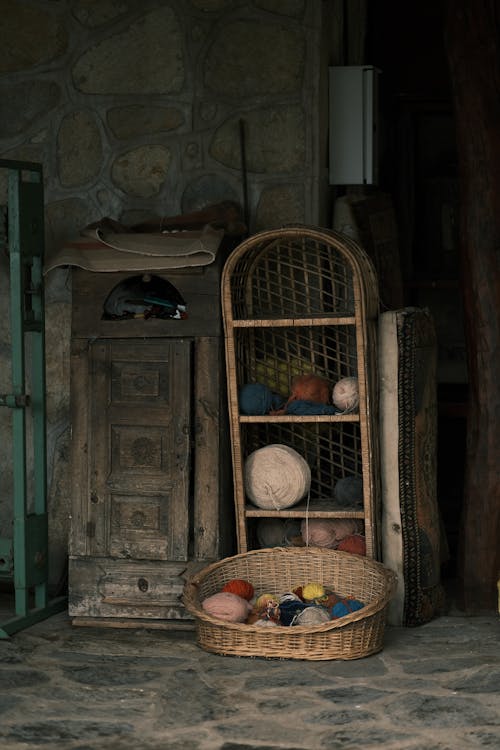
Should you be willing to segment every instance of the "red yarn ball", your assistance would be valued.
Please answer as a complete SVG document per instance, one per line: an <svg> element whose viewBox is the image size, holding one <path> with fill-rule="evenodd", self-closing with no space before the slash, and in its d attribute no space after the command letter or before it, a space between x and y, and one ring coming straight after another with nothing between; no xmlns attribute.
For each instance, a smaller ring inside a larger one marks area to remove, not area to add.
<svg viewBox="0 0 500 750"><path fill-rule="evenodd" d="M345 551L351 553L366 556L366 544L365 537L359 534L354 534L346 537L337 545L337 550Z"/></svg>
<svg viewBox="0 0 500 750"><path fill-rule="evenodd" d="M243 579L232 579L225 584L222 589L223 592L227 592L235 594L249 601L253 597L254 593L254 589L253 585L249 582Z"/></svg>

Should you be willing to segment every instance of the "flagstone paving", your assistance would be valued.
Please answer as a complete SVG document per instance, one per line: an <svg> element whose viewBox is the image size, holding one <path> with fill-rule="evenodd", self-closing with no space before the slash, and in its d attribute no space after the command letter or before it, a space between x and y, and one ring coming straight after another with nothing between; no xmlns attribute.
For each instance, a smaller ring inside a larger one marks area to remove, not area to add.
<svg viewBox="0 0 500 750"><path fill-rule="evenodd" d="M5 750L62 750L353 750L379 748L386 750L453 750L500 747L500 617L444 616L415 629L387 627L381 653L354 661L307 661L225 656L207 653L197 646L195 632L74 627L63 612L0 642L0 749Z"/></svg>

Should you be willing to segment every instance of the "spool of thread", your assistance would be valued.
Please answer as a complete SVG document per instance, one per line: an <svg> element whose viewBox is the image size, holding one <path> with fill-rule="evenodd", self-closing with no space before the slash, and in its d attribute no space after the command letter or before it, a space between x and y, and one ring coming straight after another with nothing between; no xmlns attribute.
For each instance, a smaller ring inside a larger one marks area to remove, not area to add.
<svg viewBox="0 0 500 750"><path fill-rule="evenodd" d="M359 394L358 379L355 377L346 377L339 380L335 385L332 392L332 402L343 412L351 412L355 410L359 407Z"/></svg>

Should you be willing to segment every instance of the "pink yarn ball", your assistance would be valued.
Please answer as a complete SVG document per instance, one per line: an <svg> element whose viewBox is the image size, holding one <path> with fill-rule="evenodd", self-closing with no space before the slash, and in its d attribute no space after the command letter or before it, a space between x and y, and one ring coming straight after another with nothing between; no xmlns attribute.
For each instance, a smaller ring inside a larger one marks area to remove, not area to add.
<svg viewBox="0 0 500 750"><path fill-rule="evenodd" d="M358 519L310 519L306 522L305 518L301 523L301 531L304 542L309 545L333 549L337 548L338 544L346 537L358 533L361 529L361 521Z"/></svg>
<svg viewBox="0 0 500 750"><path fill-rule="evenodd" d="M248 601L237 595L229 592L219 592L208 597L204 600L201 605L204 610L215 618L228 622L235 622L233 623L243 622L247 619L251 606Z"/></svg>

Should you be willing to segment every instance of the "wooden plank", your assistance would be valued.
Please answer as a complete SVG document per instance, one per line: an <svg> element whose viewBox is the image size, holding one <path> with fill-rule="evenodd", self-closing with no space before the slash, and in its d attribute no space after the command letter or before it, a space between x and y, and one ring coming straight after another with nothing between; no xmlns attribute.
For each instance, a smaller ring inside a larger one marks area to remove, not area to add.
<svg viewBox="0 0 500 750"><path fill-rule="evenodd" d="M203 337L196 340L194 373L195 405L194 495L194 558L198 560L217 559L219 546L218 526L219 522L219 502L220 480L219 453L220 434L219 429L219 396L221 384L221 373L220 340L212 337Z"/></svg>
<svg viewBox="0 0 500 750"><path fill-rule="evenodd" d="M90 401L89 449L89 478L87 508L87 532L89 553L101 557L107 555L109 520L109 497L106 485L109 471L109 450L108 421L106 417L109 400L109 367L109 348L105 342L98 341L90 345L89 355L90 361L89 388L88 392Z"/></svg>
<svg viewBox="0 0 500 750"><path fill-rule="evenodd" d="M127 619L115 618L105 618L101 617L97 618L89 617L76 617L71 620L72 625L78 627L95 627L129 629L172 630L194 631L196 627L194 620L185 619L155 620L140 618Z"/></svg>
<svg viewBox="0 0 500 750"><path fill-rule="evenodd" d="M70 365L71 375L71 424L72 428L71 451L71 490L72 494L69 545L70 554L83 555L88 554L88 538L86 532L89 481L88 474L88 435L89 403L88 342L83 340L71 342L71 361Z"/></svg>

